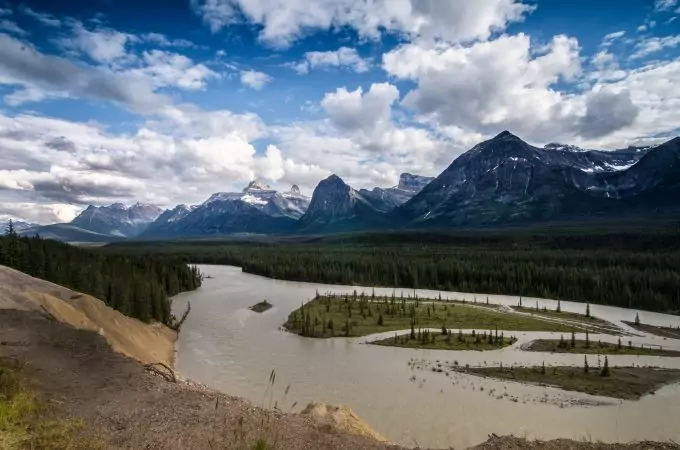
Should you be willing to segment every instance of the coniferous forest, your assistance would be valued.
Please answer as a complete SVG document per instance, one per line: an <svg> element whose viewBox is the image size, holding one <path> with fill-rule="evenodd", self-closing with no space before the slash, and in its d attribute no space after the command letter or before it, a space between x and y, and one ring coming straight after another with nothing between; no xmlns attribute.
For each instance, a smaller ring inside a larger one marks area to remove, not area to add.
<svg viewBox="0 0 680 450"><path fill-rule="evenodd" d="M435 289L440 290L529 296L586 302L680 314L680 233L677 228L658 230L619 230L615 228L604 230L523 231L505 230L490 232L478 231L447 233L383 233L307 238L252 242L235 241L145 242L114 244L102 250L129 254L144 253L178 256L194 263L240 265L245 272L281 279L339 284Z"/></svg>
<svg viewBox="0 0 680 450"><path fill-rule="evenodd" d="M181 292L195 289L201 285L201 275L195 267L190 267L182 259L144 255L115 255L99 252L94 249L82 248L51 240L47 240L36 237L19 237L10 227L0 239L0 265L5 265L34 276L104 300L106 304L124 314L147 322L153 320L172 326L175 319L171 314L169 297Z"/></svg>

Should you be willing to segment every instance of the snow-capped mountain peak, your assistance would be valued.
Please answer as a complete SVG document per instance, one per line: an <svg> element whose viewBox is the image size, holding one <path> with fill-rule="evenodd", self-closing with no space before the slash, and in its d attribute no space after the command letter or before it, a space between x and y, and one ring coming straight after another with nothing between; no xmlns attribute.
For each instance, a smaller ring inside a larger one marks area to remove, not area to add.
<svg viewBox="0 0 680 450"><path fill-rule="evenodd" d="M127 207L121 203L115 203L108 206L98 206L90 205L70 223L84 229L99 233L119 236L130 237L136 236L140 233L145 230L147 226L158 218L163 213L161 209L153 205L137 203L129 207Z"/></svg>
<svg viewBox="0 0 680 450"><path fill-rule="evenodd" d="M567 151L576 152L585 152L589 151L589 150L578 147L579 146L557 143L550 143L543 146L547 150Z"/></svg>
<svg viewBox="0 0 680 450"><path fill-rule="evenodd" d="M244 188L243 193L247 192L251 190L273 190L270 186L258 179L256 179L252 181Z"/></svg>

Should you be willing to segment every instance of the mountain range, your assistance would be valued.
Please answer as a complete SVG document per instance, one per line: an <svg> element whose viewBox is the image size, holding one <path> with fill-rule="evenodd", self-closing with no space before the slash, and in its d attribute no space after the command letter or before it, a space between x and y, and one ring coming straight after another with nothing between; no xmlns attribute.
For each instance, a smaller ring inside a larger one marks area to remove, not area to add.
<svg viewBox="0 0 680 450"><path fill-rule="evenodd" d="M506 130L489 140L484 141L458 157L438 176L433 178L404 173L395 187L355 190L335 174L319 182L311 198L304 196L295 184L287 192L280 192L257 180L250 183L242 192L216 192L200 205L182 205L163 211L151 205L138 204L128 207L118 204L107 206L90 206L69 224L58 224L24 230L24 234L48 232L57 239L61 228L71 237L82 229L84 239L117 239L128 238L151 239L182 238L237 234L318 234L369 229L480 226L576 219L594 216L611 217L628 214L651 214L680 211L680 137L653 147L632 147L612 151L589 150L553 142L542 148L530 145Z"/></svg>

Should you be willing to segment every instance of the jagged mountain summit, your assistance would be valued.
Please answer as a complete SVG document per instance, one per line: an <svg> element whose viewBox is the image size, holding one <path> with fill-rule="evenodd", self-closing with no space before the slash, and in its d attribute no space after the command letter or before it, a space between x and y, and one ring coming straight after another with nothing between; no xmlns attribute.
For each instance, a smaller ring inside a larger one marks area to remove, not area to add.
<svg viewBox="0 0 680 450"><path fill-rule="evenodd" d="M630 198L639 195L650 187L675 182L672 167L677 167L677 138L652 149L637 148L609 151L576 150L553 144L545 148L534 147L506 131L491 139L479 144L457 158L433 181L418 194L395 211L395 219L413 226L461 226L499 224L522 221L539 221L586 216L598 212L623 213L629 202L613 202L614 199Z"/></svg>
<svg viewBox="0 0 680 450"><path fill-rule="evenodd" d="M138 203L128 207L120 203L116 203L108 206L98 206L90 205L73 220L69 223L81 229L101 234L123 237L135 237L144 231L148 225L157 219L162 212L161 209L153 205Z"/></svg>
<svg viewBox="0 0 680 450"><path fill-rule="evenodd" d="M366 197L361 193L348 185L337 175L332 175L320 182L315 189L308 209L300 219L296 231L301 232L310 232L319 233L323 232L346 231L375 228L385 224L385 219L382 207L376 207L373 200Z"/></svg>
<svg viewBox="0 0 680 450"><path fill-rule="evenodd" d="M240 192L220 192L213 194L202 204L190 207L181 205L161 215L155 223L151 224L142 237L154 238L230 234L240 233L253 234L274 234L292 230L297 220L306 212L310 199L302 194L297 186L293 185L289 191L279 192L259 180L253 180Z"/></svg>
<svg viewBox="0 0 680 450"><path fill-rule="evenodd" d="M376 209L386 212L391 210L407 201L422 190L426 185L434 179L433 177L427 177L403 172L400 176L398 185L390 188L384 188L376 187L371 190L363 189L359 191L361 195L373 204Z"/></svg>

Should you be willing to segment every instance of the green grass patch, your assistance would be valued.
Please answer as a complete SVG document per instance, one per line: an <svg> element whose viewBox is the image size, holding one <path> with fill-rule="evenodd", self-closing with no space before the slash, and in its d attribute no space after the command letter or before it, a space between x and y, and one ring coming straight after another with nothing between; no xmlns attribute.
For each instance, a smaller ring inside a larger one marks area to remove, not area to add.
<svg viewBox="0 0 680 450"><path fill-rule="evenodd" d="M676 357L680 356L680 351L666 350L661 346L659 347L646 345L640 346L634 346L631 341L624 342L620 340L617 344L612 343L581 340L551 340L539 339L530 343L525 349L529 351L560 353L590 354L613 355L630 355L663 356Z"/></svg>
<svg viewBox="0 0 680 450"><path fill-rule="evenodd" d="M104 448L100 444L83 436L81 432L84 427L83 421L62 419L39 399L26 385L20 375L21 367L8 359L0 359L0 448L4 450L34 449L49 450L80 450L99 449Z"/></svg>
<svg viewBox="0 0 680 450"><path fill-rule="evenodd" d="M505 311L490 305L426 299L364 295L359 295L355 293L345 295L319 295L290 314L284 326L287 330L300 335L309 337L324 338L337 336L358 337L382 332L423 328L444 328L456 330L460 329L520 331L543 331L570 332L574 330L573 326Z"/></svg>
<svg viewBox="0 0 680 450"><path fill-rule="evenodd" d="M585 314L553 310L545 308L539 308L521 307L515 306L513 309L520 312L528 313L543 317L581 322L585 325L610 328L616 328L611 322L592 316L588 316Z"/></svg>
<svg viewBox="0 0 680 450"><path fill-rule="evenodd" d="M470 350L477 351L496 350L513 344L517 340L513 337L505 337L502 332L497 335L493 333L482 332L471 334L466 334L449 330L438 332L433 332L426 330L414 330L414 334L400 335L371 342L371 344L407 348L448 350Z"/></svg>
<svg viewBox="0 0 680 450"><path fill-rule="evenodd" d="M631 400L636 400L647 394L652 393L664 385L680 381L680 369L662 369L643 367L623 367L609 368L609 376L602 376L602 371L592 367L587 372L581 367L537 367L513 367L509 368L495 367L471 368L464 369L460 367L456 370L486 377L509 380L526 383L555 386L565 390L583 392L589 394Z"/></svg>

